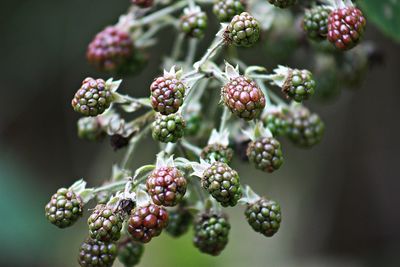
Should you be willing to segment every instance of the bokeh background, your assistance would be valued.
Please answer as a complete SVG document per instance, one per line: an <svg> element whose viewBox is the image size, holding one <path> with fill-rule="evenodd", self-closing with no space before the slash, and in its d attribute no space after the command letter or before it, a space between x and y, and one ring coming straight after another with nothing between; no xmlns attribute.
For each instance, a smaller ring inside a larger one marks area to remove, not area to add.
<svg viewBox="0 0 400 267"><path fill-rule="evenodd" d="M400 45L384 34L370 23L365 39L373 40L383 55L383 64L368 70L368 74L358 90L344 92L334 101L327 103L311 101L309 105L322 116L327 126L323 143L310 150L303 150L284 142L285 165L277 174L265 175L244 165L237 160L233 162L244 182L251 184L259 192L279 201L283 210L283 221L279 234L269 240L253 232L244 220L242 207L228 208L232 226L229 244L221 256L215 258L199 253L191 244L191 232L177 240L163 234L148 245L140 266L163 267L173 266L288 267L338 266L345 267L400 267L400 193L400 138L400 89ZM106 141L101 144L88 143L76 137L76 122L79 117L70 107L71 98L85 76L100 76L85 62L86 47L94 35L106 25L113 23L128 8L128 0L68 0L49 1L9 0L0 3L1 68L0 75L1 100L0 111L0 260L0 266L61 267L77 266L76 259L77 250L87 231L84 218L71 228L59 230L44 219L44 206L58 187L71 185L76 179L83 177L93 186L98 185L110 175L112 163L118 162L124 152L114 152ZM135 96L146 96L151 79L160 71L159 66L162 55L168 53L174 37L163 30L159 45L149 50L151 60L141 75L124 80L123 91ZM156 147L148 137L142 145L140 156L135 158L135 167L153 161ZM266 65L269 59L248 51L243 54L248 63ZM204 49L212 36L210 32L201 44ZM395 7L399 1L388 1ZM399 30L400 24L392 28ZM303 62L296 62L300 68ZM386 1L378 1L383 6Z"/></svg>

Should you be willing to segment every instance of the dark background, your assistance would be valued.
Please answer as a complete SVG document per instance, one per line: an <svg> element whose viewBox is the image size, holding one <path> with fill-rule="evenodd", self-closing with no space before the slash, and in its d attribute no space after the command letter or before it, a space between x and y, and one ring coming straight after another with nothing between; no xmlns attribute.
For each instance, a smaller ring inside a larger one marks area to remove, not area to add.
<svg viewBox="0 0 400 267"><path fill-rule="evenodd" d="M163 267L168 266L280 266L285 267L298 266L378 266L400 266L399 168L400 130L399 122L400 46L369 25L365 39L373 40L384 53L384 64L369 70L362 87L354 91L344 91L336 101L325 105L312 100L310 106L321 115L326 124L326 134L322 143L311 150L302 150L284 142L285 165L277 174L266 176L234 161L244 181L281 203L284 217L280 233L272 239L266 239L252 231L243 219L242 208L228 209L232 223L230 243L220 257L214 258L198 253L191 245L191 233L178 241L164 235L148 245L141 266ZM0 47L1 55L0 86L1 90L0 121L0 257L0 266L50 266L65 267L76 266L77 250L86 233L86 226L83 219L70 229L58 230L44 219L44 205L57 188L69 185L82 176L92 185L98 185L110 175L111 164L118 161L123 152L114 153L107 142L98 145L79 140L76 135L76 122L79 117L70 107L70 100L82 80L87 76L100 76L85 62L86 47L95 34L106 25L115 23L119 15L127 9L128 1L87 0L2 1L0 5ZM164 31L159 46L149 50L152 59L140 76L124 80L122 91L135 96L146 96L151 79L159 72L160 55L168 53L173 37ZM148 138L143 144L141 156L135 159L135 167L153 160L156 148ZM247 63L262 65L269 60L251 52L245 54ZM207 46L208 35L202 46Z"/></svg>

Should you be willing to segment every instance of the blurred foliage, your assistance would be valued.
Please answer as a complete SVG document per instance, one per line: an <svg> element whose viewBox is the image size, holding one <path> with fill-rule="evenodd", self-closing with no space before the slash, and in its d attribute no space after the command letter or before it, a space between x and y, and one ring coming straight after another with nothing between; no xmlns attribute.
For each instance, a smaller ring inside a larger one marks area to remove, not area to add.
<svg viewBox="0 0 400 267"><path fill-rule="evenodd" d="M400 43L400 1L396 0L363 0L361 1L357 1L357 3L361 8L366 15L367 19L372 22L383 32Z"/></svg>

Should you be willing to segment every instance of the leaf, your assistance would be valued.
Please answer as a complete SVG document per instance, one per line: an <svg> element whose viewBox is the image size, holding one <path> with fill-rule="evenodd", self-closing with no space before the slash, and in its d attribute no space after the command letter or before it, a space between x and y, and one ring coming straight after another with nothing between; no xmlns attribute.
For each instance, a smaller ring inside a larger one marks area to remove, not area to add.
<svg viewBox="0 0 400 267"><path fill-rule="evenodd" d="M134 179L135 179L141 175L142 175L151 171L157 166L154 165L145 165L141 167L136 170L134 175Z"/></svg>
<svg viewBox="0 0 400 267"><path fill-rule="evenodd" d="M391 1L373 0L364 1L358 1L356 5L360 6L367 19L367 28L368 26L368 22L372 22L374 24L385 34L392 38L398 42L400 42L400 1L390 0Z"/></svg>

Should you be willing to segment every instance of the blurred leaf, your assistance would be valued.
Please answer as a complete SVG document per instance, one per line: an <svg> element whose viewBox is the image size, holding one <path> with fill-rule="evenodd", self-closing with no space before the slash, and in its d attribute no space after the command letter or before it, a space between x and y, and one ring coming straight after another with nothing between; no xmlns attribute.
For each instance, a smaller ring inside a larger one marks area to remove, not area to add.
<svg viewBox="0 0 400 267"><path fill-rule="evenodd" d="M363 1L358 1L357 3L361 8L367 18L367 24L368 26L368 21L373 23L384 33L394 39L398 42L400 42L400 1L394 0L365 0Z"/></svg>

